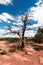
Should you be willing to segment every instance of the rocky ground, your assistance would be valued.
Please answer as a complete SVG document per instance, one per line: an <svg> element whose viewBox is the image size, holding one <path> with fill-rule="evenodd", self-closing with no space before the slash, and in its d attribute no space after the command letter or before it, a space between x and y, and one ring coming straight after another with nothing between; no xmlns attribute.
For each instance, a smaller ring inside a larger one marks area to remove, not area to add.
<svg viewBox="0 0 43 65"><path fill-rule="evenodd" d="M25 46L24 51L17 50L16 52L10 53L10 52L5 55L0 55L0 65L43 65L43 44L40 44L32 45L29 44ZM11 45L13 44L6 44L6 42L4 41L0 41L0 48L7 48Z"/></svg>

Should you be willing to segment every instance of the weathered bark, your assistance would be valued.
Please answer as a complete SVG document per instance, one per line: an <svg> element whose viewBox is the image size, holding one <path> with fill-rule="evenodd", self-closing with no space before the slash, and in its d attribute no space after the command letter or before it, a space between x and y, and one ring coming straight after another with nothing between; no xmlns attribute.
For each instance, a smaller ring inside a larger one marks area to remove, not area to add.
<svg viewBox="0 0 43 65"><path fill-rule="evenodd" d="M20 47L22 50L24 47L24 41L22 39Z"/></svg>
<svg viewBox="0 0 43 65"><path fill-rule="evenodd" d="M26 21L24 21L24 24L22 34L21 46L20 46L22 50L24 47L24 37L26 26Z"/></svg>

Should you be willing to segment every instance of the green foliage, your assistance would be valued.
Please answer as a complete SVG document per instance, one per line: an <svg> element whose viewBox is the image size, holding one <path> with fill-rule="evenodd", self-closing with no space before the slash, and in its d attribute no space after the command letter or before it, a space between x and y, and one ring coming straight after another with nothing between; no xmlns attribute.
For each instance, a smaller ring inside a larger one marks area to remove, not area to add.
<svg viewBox="0 0 43 65"><path fill-rule="evenodd" d="M42 33L43 33L43 28L39 28L37 32L37 34Z"/></svg>
<svg viewBox="0 0 43 65"><path fill-rule="evenodd" d="M30 44L35 44L35 42L33 41L29 41Z"/></svg>
<svg viewBox="0 0 43 65"><path fill-rule="evenodd" d="M36 34L34 38L35 40L35 42L42 43L43 43L43 34L41 32L40 34Z"/></svg>
<svg viewBox="0 0 43 65"><path fill-rule="evenodd" d="M2 55L7 54L7 50L3 49L1 50L0 51L1 56Z"/></svg>
<svg viewBox="0 0 43 65"><path fill-rule="evenodd" d="M0 41L3 41L5 39L1 38L0 37Z"/></svg>
<svg viewBox="0 0 43 65"><path fill-rule="evenodd" d="M17 48L14 46L13 48L12 46L9 50L9 52L15 52Z"/></svg>
<svg viewBox="0 0 43 65"><path fill-rule="evenodd" d="M35 34L34 41L39 43L43 43L43 28L39 28L36 35Z"/></svg>
<svg viewBox="0 0 43 65"><path fill-rule="evenodd" d="M10 42L19 42L21 40L18 38L0 38L0 41L4 41L3 40Z"/></svg>
<svg viewBox="0 0 43 65"><path fill-rule="evenodd" d="M4 40L11 42L19 42L19 38L7 38Z"/></svg>

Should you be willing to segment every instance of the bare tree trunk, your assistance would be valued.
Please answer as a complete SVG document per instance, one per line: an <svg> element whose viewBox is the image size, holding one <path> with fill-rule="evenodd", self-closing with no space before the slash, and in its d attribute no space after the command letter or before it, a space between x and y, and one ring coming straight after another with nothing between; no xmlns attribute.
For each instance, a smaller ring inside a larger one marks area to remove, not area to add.
<svg viewBox="0 0 43 65"><path fill-rule="evenodd" d="M24 36L26 27L25 23L27 22L24 22L23 30L22 35L21 46L20 46L22 50L24 47Z"/></svg>
<svg viewBox="0 0 43 65"><path fill-rule="evenodd" d="M24 48L24 38L23 36L21 43L21 48Z"/></svg>

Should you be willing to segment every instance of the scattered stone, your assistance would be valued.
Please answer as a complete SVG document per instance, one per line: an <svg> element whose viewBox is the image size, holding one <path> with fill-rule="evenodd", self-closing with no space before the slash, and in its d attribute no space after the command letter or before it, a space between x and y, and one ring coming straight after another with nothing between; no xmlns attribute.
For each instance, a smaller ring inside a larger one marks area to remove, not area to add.
<svg viewBox="0 0 43 65"><path fill-rule="evenodd" d="M25 48L26 51L30 51L31 52L35 50L32 48Z"/></svg>
<svg viewBox="0 0 43 65"><path fill-rule="evenodd" d="M37 52L32 48L25 48L25 53L29 55L33 55Z"/></svg>
<svg viewBox="0 0 43 65"><path fill-rule="evenodd" d="M34 55L30 52L25 53L28 55L32 55L30 56Z"/></svg>

